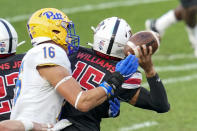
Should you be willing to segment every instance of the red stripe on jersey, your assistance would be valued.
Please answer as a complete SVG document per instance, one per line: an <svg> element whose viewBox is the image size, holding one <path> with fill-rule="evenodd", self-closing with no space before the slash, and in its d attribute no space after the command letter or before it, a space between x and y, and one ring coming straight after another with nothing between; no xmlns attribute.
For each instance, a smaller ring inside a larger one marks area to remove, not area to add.
<svg viewBox="0 0 197 131"><path fill-rule="evenodd" d="M125 81L124 82L124 83L129 84L135 84L140 85L141 83L141 79L135 78L131 78Z"/></svg>
<svg viewBox="0 0 197 131"><path fill-rule="evenodd" d="M0 59L1 59L9 57L13 55L15 55L15 53L11 53L13 54L0 54Z"/></svg>

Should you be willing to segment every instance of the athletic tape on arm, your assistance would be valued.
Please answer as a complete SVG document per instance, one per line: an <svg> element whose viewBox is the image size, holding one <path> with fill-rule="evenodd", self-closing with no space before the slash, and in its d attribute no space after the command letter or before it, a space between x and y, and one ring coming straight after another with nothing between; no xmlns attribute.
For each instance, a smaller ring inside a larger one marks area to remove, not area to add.
<svg viewBox="0 0 197 131"><path fill-rule="evenodd" d="M84 91L80 91L77 96L75 103L75 108L77 109L78 102L83 92Z"/></svg>
<svg viewBox="0 0 197 131"><path fill-rule="evenodd" d="M33 122L32 122L28 120L20 120L23 125L24 125L25 131L27 131L32 130L34 125Z"/></svg>
<svg viewBox="0 0 197 131"><path fill-rule="evenodd" d="M67 76L65 77L56 84L55 89L55 91L58 87L60 85L64 82L71 78L73 76Z"/></svg>

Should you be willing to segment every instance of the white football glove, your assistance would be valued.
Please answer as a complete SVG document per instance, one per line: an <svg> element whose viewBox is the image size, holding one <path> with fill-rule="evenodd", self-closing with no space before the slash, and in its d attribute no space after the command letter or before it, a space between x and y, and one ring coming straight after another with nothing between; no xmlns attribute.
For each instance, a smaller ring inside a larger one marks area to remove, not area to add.
<svg viewBox="0 0 197 131"><path fill-rule="evenodd" d="M58 131L67 127L71 125L72 125L72 123L66 119L63 119L59 121L53 126L54 127L47 130L48 131Z"/></svg>

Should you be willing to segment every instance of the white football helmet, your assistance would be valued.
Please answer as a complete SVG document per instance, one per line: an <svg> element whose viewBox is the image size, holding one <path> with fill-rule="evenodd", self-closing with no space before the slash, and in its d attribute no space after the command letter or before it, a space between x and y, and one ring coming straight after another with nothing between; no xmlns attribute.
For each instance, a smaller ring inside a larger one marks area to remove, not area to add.
<svg viewBox="0 0 197 131"><path fill-rule="evenodd" d="M4 19L1 19L0 17L0 54L11 54L16 52L16 49L18 41L18 37L17 33L14 28L9 22Z"/></svg>
<svg viewBox="0 0 197 131"><path fill-rule="evenodd" d="M94 37L93 48L94 50L104 54L110 56L123 59L125 56L123 51L124 47L131 36L132 35L131 30L131 28L127 22L123 19L116 17L110 17L112 18L108 18L100 22L100 23L96 28L94 31Z"/></svg>

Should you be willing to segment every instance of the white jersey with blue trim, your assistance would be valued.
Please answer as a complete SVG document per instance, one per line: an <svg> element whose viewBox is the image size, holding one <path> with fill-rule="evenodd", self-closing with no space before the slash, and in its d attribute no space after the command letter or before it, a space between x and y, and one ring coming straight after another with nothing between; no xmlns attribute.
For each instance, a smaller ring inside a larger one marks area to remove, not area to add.
<svg viewBox="0 0 197 131"><path fill-rule="evenodd" d="M36 46L30 50L29 50L25 56L22 61L21 68L19 74L18 80L17 81L15 95L10 119L15 120L30 120L34 122L43 123L52 123L50 124L56 123L56 119L58 116L60 112L62 105L63 101L63 97L54 89L47 80L41 77L37 69L36 70L37 66L48 65L59 65L67 69L70 73L71 75L71 65L66 53L62 48L54 44L49 43L45 43Z"/></svg>

